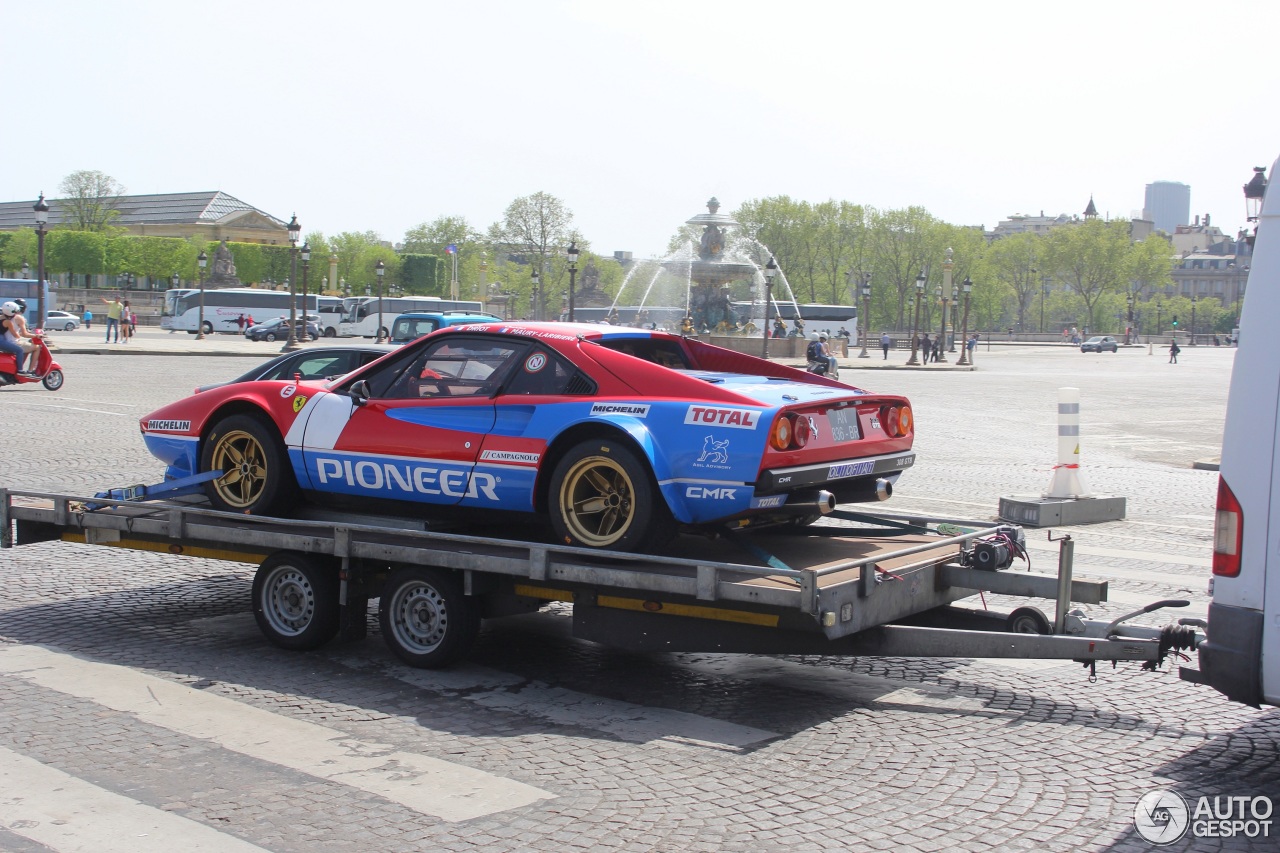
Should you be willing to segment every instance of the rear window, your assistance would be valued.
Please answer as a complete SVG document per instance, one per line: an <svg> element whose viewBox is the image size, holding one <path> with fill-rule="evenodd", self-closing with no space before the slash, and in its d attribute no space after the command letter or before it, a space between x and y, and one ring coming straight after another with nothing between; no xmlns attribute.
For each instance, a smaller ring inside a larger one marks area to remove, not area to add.
<svg viewBox="0 0 1280 853"><path fill-rule="evenodd" d="M671 340L648 338L613 338L598 341L603 347L673 369L690 369L691 366L684 350L677 342Z"/></svg>

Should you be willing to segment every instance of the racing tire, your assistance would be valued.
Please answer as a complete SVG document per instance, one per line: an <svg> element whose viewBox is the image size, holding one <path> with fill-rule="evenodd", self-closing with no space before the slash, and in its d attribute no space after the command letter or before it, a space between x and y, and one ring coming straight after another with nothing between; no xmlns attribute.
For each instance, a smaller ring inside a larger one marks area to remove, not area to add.
<svg viewBox="0 0 1280 853"><path fill-rule="evenodd" d="M330 641L339 631L339 581L337 567L298 553L282 552L270 556L261 564L254 578L252 589L252 602L255 619L264 636L274 645L291 650L312 650Z"/></svg>
<svg viewBox="0 0 1280 853"><path fill-rule="evenodd" d="M63 386L65 377L62 371L58 369L52 369L42 378L42 383L47 390L53 391L57 391Z"/></svg>
<svg viewBox="0 0 1280 853"><path fill-rule="evenodd" d="M413 566L400 568L392 572L380 594L379 619L384 641L400 660L411 667L429 669L445 667L463 657L470 649L478 634L481 621L476 602L464 594L457 575L445 570Z"/></svg>
<svg viewBox="0 0 1280 853"><path fill-rule="evenodd" d="M664 497L657 489L647 467L622 442L605 437L581 442L569 450L556 467L550 482L550 521L557 540L568 546L624 551L637 551L660 545L674 533L674 523Z"/></svg>
<svg viewBox="0 0 1280 853"><path fill-rule="evenodd" d="M1052 632L1052 628L1046 615L1038 608L1027 606L1017 608L1009 614L1006 620L1006 630L1010 633L1014 633L1048 635Z"/></svg>
<svg viewBox="0 0 1280 853"><path fill-rule="evenodd" d="M285 515L295 500L296 482L289 467L285 451L277 433L260 418L250 415L232 415L215 424L203 442L200 463L200 472L223 470L225 476L205 483L205 491L213 509L255 515Z"/></svg>
<svg viewBox="0 0 1280 853"><path fill-rule="evenodd" d="M267 332L264 337L267 342L273 342L277 339L275 333Z"/></svg>

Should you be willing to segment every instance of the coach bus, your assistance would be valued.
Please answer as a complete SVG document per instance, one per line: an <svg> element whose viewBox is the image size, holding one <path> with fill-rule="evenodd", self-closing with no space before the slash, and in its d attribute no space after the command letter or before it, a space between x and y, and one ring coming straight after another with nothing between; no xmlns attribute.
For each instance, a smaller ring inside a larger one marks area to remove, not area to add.
<svg viewBox="0 0 1280 853"><path fill-rule="evenodd" d="M388 337L391 324L401 314L420 312L442 313L452 311L483 313L484 305L478 301L440 299L439 297L411 296L384 297L380 300L375 296L349 297L345 300L346 316L340 327L339 334L344 337L357 336L375 339L379 333L379 318L381 313L382 335L384 339Z"/></svg>
<svg viewBox="0 0 1280 853"><path fill-rule="evenodd" d="M37 315L41 289L38 282L28 279L14 279L0 278L0 303L11 301L21 298L25 301L27 308L24 314L29 328L36 329L43 327L44 318ZM51 302L49 282L45 280L43 288L43 307L46 312L55 306Z"/></svg>
<svg viewBox="0 0 1280 853"><path fill-rule="evenodd" d="M243 332L243 321L251 316L256 323L279 317L289 317L292 298L290 292L253 288L222 288L204 290L203 306L204 334ZM201 298L199 289L181 288L167 290L164 295L160 328L172 331L185 331L194 334L200 330ZM338 297L326 297L309 294L304 298L298 293L295 304L297 313L315 314L323 307L342 304Z"/></svg>

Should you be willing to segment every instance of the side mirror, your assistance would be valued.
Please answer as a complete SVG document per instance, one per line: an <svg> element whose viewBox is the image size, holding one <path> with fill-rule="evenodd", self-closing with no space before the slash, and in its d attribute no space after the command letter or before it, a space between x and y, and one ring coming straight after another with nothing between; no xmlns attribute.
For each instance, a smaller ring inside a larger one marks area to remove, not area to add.
<svg viewBox="0 0 1280 853"><path fill-rule="evenodd" d="M364 406L371 397L367 380L361 379L351 385L348 392L356 406Z"/></svg>

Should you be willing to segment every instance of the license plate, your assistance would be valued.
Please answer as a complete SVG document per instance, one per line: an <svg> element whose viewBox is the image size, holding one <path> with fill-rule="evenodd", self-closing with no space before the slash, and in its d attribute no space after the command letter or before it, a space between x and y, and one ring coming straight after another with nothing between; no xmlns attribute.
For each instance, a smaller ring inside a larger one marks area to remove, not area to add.
<svg viewBox="0 0 1280 853"><path fill-rule="evenodd" d="M849 407L837 409L830 409L827 414L833 441L838 442L856 441L860 438L858 424L858 418L856 408Z"/></svg>

